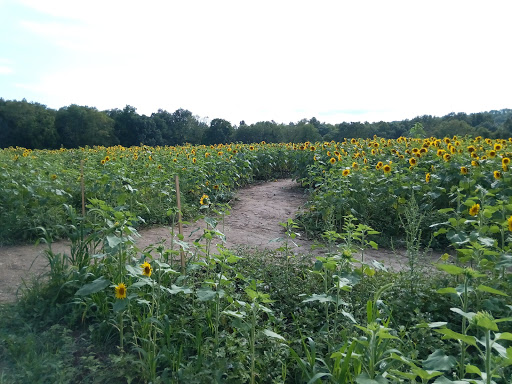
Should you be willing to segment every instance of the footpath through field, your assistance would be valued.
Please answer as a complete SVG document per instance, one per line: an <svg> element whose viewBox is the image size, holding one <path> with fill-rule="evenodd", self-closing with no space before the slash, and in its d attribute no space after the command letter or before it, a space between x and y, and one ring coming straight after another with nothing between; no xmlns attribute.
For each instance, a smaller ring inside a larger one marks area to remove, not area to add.
<svg viewBox="0 0 512 384"><path fill-rule="evenodd" d="M280 180L251 185L238 191L235 198L231 203L232 208L229 215L225 217L224 223L219 222L217 229L226 235L226 247L231 248L242 246L261 249L276 249L284 244L270 241L286 235L284 229L279 223L292 219L306 201L303 191L298 184L288 178ZM16 297L19 287L25 282L30 283L31 278L47 271L47 261L44 255L45 245L41 244L37 246L29 245L0 247L0 302L13 301ZM137 248L142 249L153 244L163 242L164 246L170 243L171 232L169 227L156 227L139 231L141 237L137 239ZM384 250L368 250L365 254L365 261L376 260L393 269L397 270L403 268L406 262L403 252L397 253ZM202 221L197 223L186 225L184 229L185 241L192 242L200 236L205 225ZM299 237L295 241L299 247L292 250L296 253L312 253L311 248L313 242ZM69 253L69 241L58 241L51 246L54 253ZM314 254L318 255L321 251L315 249Z"/></svg>

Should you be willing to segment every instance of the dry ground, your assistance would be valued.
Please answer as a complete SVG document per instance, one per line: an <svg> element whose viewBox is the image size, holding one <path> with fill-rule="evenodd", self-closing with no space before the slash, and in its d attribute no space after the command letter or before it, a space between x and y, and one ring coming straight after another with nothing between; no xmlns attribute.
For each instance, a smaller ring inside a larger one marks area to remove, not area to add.
<svg viewBox="0 0 512 384"><path fill-rule="evenodd" d="M282 243L269 241L284 236L284 228L278 224L294 217L306 200L303 192L296 183L289 179L275 181L253 185L239 191L231 204L232 208L230 214L225 217L224 224L219 223L217 228L226 235L226 247L231 248L241 245L262 249L277 249ZM15 299L21 285L25 282L30 282L31 278L45 272L47 268L47 261L44 256L45 245L41 244L37 246L32 245L10 246L0 247L0 302L11 301ZM405 251L395 252L387 250L369 250L365 255L365 261L377 260L389 268L396 270L406 268L407 260L404 255ZM162 242L169 244L171 236L171 231L169 227L157 227L139 231L141 236L137 241L138 248L143 250L146 246ZM204 221L199 223L186 225L184 229L185 240L194 240L201 234L201 230L194 232L199 227L204 229ZM310 247L314 242L300 238L295 241L301 247L293 249L295 253L311 253ZM69 252L69 241L59 241L52 245L53 253ZM432 261L437 259L440 255L429 255ZM318 255L321 250L315 250L314 254Z"/></svg>

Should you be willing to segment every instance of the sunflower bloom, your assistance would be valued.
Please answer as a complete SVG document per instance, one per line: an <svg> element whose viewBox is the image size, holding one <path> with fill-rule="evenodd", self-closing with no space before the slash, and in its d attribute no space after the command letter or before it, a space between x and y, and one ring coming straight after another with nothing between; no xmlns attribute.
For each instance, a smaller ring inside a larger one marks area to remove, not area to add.
<svg viewBox="0 0 512 384"><path fill-rule="evenodd" d="M203 195L200 200L200 205L204 205L208 203L204 200L206 200L210 197L208 195L204 194Z"/></svg>
<svg viewBox="0 0 512 384"><path fill-rule="evenodd" d="M411 166L415 166L417 163L417 159L413 157L409 159L409 162Z"/></svg>
<svg viewBox="0 0 512 384"><path fill-rule="evenodd" d="M383 166L383 170L385 173L389 173L391 170L391 166L388 164L387 164Z"/></svg>
<svg viewBox="0 0 512 384"><path fill-rule="evenodd" d="M460 168L460 173L463 175L467 175L468 173L468 168L464 166Z"/></svg>
<svg viewBox="0 0 512 384"><path fill-rule="evenodd" d="M336 161L336 159L332 157L329 161L330 161L331 164L334 164Z"/></svg>
<svg viewBox="0 0 512 384"><path fill-rule="evenodd" d="M494 171L493 174L494 178L498 180L501 179L502 175L500 171Z"/></svg>
<svg viewBox="0 0 512 384"><path fill-rule="evenodd" d="M477 216L480 210L480 206L479 204L475 204L469 209L469 214L472 216Z"/></svg>
<svg viewBox="0 0 512 384"><path fill-rule="evenodd" d="M512 231L512 216L510 216L507 221L508 227L508 229L511 233Z"/></svg>
<svg viewBox="0 0 512 384"><path fill-rule="evenodd" d="M142 270L142 274L145 276L150 277L152 273L152 268L150 264L146 261L141 266Z"/></svg>
<svg viewBox="0 0 512 384"><path fill-rule="evenodd" d="M350 174L350 170L349 169L345 169L344 171L343 169L342 176L348 176Z"/></svg>
<svg viewBox="0 0 512 384"><path fill-rule="evenodd" d="M115 297L118 299L125 299L127 295L127 291L126 286L124 283L121 283L116 286L115 287Z"/></svg>
<svg viewBox="0 0 512 384"><path fill-rule="evenodd" d="M428 172L425 176L425 182L428 183L430 182L431 178L431 174L429 173Z"/></svg>
<svg viewBox="0 0 512 384"><path fill-rule="evenodd" d="M509 165L510 161L510 159L511 158L506 157L502 158L502 165L505 166Z"/></svg>

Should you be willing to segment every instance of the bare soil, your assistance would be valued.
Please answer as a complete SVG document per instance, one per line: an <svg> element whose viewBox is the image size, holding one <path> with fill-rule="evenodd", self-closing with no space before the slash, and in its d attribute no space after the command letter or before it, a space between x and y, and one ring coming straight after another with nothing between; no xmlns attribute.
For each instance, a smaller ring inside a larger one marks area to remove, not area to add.
<svg viewBox="0 0 512 384"><path fill-rule="evenodd" d="M220 219L216 229L226 234L226 248L235 248L241 246L259 249L276 249L282 246L282 242L272 241L285 235L285 230L279 223L294 217L306 201L306 196L298 184L288 178L249 186L239 191L231 204L230 214L225 216L224 223ZM48 263L44 255L48 245L41 244L37 245L5 246L0 247L0 302L14 301L23 284L30 284L32 279L48 271ZM407 268L407 259L404 251L376 250L366 250L365 261L370 264L373 259L396 271ZM156 227L138 231L141 237L137 239L137 248L143 249L150 245L160 243L169 246L172 231L170 227ZM293 253L311 254L313 258L323 252L318 249L311 251L313 241L299 237L295 241L298 247L293 246ZM185 241L191 242L199 237L205 227L204 220L184 226ZM66 241L59 241L52 244L53 253L69 253L70 242ZM439 255L429 253L427 262L438 260Z"/></svg>

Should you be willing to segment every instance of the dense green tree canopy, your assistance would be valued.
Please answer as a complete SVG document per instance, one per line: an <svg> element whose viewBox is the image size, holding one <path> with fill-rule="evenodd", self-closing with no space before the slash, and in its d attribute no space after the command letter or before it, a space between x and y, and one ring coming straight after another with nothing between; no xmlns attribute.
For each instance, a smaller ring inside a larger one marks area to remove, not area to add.
<svg viewBox="0 0 512 384"><path fill-rule="evenodd" d="M462 113L451 113L442 117L427 115L419 116L409 120L386 122L341 122L335 125L322 122L314 117L287 124L279 124L273 121L263 121L248 125L242 120L238 126L234 126L228 121L221 118L214 119L209 123L185 109L178 109L172 113L161 109L149 116L138 114L135 107L127 105L122 109L99 111L95 108L73 104L55 111L41 104L0 98L0 148L19 146L34 149L102 145L106 146L120 144L127 147L143 144L150 145L212 144L231 142L251 143L264 141L269 142L341 141L351 137L363 138L377 136L387 138L396 138L413 134L423 137L435 136L440 137L458 135L479 135L491 138L505 138L512 137L512 109L495 110L470 114Z"/></svg>

